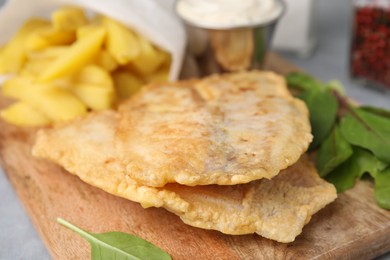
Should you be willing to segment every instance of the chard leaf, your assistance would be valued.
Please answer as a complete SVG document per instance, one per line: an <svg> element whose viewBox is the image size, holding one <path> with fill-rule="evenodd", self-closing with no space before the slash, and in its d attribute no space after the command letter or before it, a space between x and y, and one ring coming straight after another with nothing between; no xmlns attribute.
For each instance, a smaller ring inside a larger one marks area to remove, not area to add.
<svg viewBox="0 0 390 260"><path fill-rule="evenodd" d="M92 260L103 259L120 259L129 260L152 259L172 259L169 255L149 242L138 237L121 232L111 232L96 234L91 233L79 228L68 222L58 217L57 221L61 224L77 233L84 238L91 244Z"/></svg>
<svg viewBox="0 0 390 260"><path fill-rule="evenodd" d="M387 168L387 169L378 173L375 178L375 198L378 205L383 208L390 210L390 168Z"/></svg>
<svg viewBox="0 0 390 260"><path fill-rule="evenodd" d="M362 109L357 108L352 110L352 112L346 115L341 121L340 125L342 134L346 140L352 144L365 148L371 151L381 160L390 164L390 121L388 118L371 113Z"/></svg>
<svg viewBox="0 0 390 260"><path fill-rule="evenodd" d="M352 156L347 160L331 172L326 176L326 180L334 184L336 188L339 193L344 191L353 187L357 179L361 177L364 173L368 173L375 178L378 172L382 170L385 166L385 164L377 159L372 153L368 151L358 147L354 147Z"/></svg>
<svg viewBox="0 0 390 260"><path fill-rule="evenodd" d="M307 74L300 72L292 72L285 77L288 85L289 87L296 88L303 91L316 89L319 90L325 88L325 85L319 81L318 81L311 76Z"/></svg>
<svg viewBox="0 0 390 260"><path fill-rule="evenodd" d="M352 147L343 137L340 132L339 127L336 126L328 137L324 141L321 145L317 155L316 161L316 165L321 177L325 176L335 168L348 159L353 153Z"/></svg>
<svg viewBox="0 0 390 260"><path fill-rule="evenodd" d="M336 97L332 95L331 90L327 89L314 89L303 92L300 97L306 104L309 110L310 116L310 121L312 129L313 137L313 141L309 147L309 151L311 151L318 147L328 135L333 127L335 123L338 107L338 103Z"/></svg>

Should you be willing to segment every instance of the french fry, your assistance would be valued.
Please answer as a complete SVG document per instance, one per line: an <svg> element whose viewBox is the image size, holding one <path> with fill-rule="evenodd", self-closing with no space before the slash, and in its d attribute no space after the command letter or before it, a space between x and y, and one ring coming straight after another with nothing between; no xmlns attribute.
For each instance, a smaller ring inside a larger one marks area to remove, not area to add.
<svg viewBox="0 0 390 260"><path fill-rule="evenodd" d="M85 115L87 112L87 106L71 93L63 89L56 87L51 88L47 88L40 91L34 92L27 98L22 99L22 101L26 102L40 111L51 120L54 122L63 122Z"/></svg>
<svg viewBox="0 0 390 260"><path fill-rule="evenodd" d="M79 83L72 88L72 92L89 108L95 111L98 111L112 108L114 103L115 97L115 92L114 88L108 88L93 84L89 83Z"/></svg>
<svg viewBox="0 0 390 260"><path fill-rule="evenodd" d="M4 96L15 98L33 107L39 111L53 122L60 122L69 120L86 114L87 110L86 106L81 101L68 91L57 87L52 84L38 83L34 82L32 78L28 77L17 77L6 81L3 85L2 92Z"/></svg>
<svg viewBox="0 0 390 260"><path fill-rule="evenodd" d="M4 47L1 53L0 58L0 74L15 73L19 71L22 67L26 59L25 41L28 36L35 31L41 28L46 27L50 24L48 21L40 19L31 19L24 23L24 24L8 43Z"/></svg>
<svg viewBox="0 0 390 260"><path fill-rule="evenodd" d="M65 51L70 47L64 46L52 46L54 47L49 47L39 51L34 51L28 52L27 56L28 60L43 59L53 59L57 58L65 53Z"/></svg>
<svg viewBox="0 0 390 260"><path fill-rule="evenodd" d="M36 77L43 71L52 64L53 61L64 54L67 51L68 47L62 46L55 46L53 47L46 48L40 51L32 51L27 54L27 60L24 65L20 72L20 75L25 76L32 76Z"/></svg>
<svg viewBox="0 0 390 260"><path fill-rule="evenodd" d="M85 65L91 61L98 53L101 48L106 32L103 27L97 27L83 38L79 39L69 47L69 49L60 57L59 57L48 67L39 75L38 80L44 82L56 79L73 73L81 69Z"/></svg>
<svg viewBox="0 0 390 260"><path fill-rule="evenodd" d="M142 75L146 75L150 74L156 70L165 60L166 57L163 52L154 47L147 39L141 36L138 37L138 42L140 47L140 51L138 56L131 62L132 66L136 69L138 73Z"/></svg>
<svg viewBox="0 0 390 260"><path fill-rule="evenodd" d="M108 51L116 60L119 64L123 65L128 63L133 60L139 55L140 49L137 37L134 34L134 33L119 23L105 16L102 20L107 30L106 46Z"/></svg>
<svg viewBox="0 0 390 260"><path fill-rule="evenodd" d="M26 42L26 50L31 51L41 50L47 47L52 46L61 45L65 45L73 43L76 39L76 35L74 31L58 31L51 27L45 28L36 32L32 33L27 37Z"/></svg>
<svg viewBox="0 0 390 260"><path fill-rule="evenodd" d="M3 55L5 48L5 46L1 46L0 51L0 74L5 73L5 72L7 69L6 70L6 65L4 61L4 57Z"/></svg>
<svg viewBox="0 0 390 260"><path fill-rule="evenodd" d="M114 57L107 51L103 49L100 52L96 58L95 63L105 69L106 71L111 72L118 68L118 64Z"/></svg>
<svg viewBox="0 0 390 260"><path fill-rule="evenodd" d="M38 92L46 88L52 87L51 85L43 84L35 84L33 83L34 79L33 77L24 76L20 76L18 77L10 78L4 82L1 91L4 96L13 98L18 99L27 99L30 95L30 94L34 92Z"/></svg>
<svg viewBox="0 0 390 260"><path fill-rule="evenodd" d="M60 78L52 82L55 86L71 92L75 85L75 82L73 76L67 76Z"/></svg>
<svg viewBox="0 0 390 260"><path fill-rule="evenodd" d="M15 77L8 80L4 83L1 92L6 96L19 100L19 102L3 111L0 116L11 123L23 126L40 126L55 122L66 121L85 114L90 109L96 111L113 108L117 98L126 98L134 94L147 82L163 82L168 80L169 69L171 61L170 55L154 46L149 40L127 28L118 22L106 17L98 15L89 21L82 9L71 7L66 7L53 12L51 22L38 19L29 19L6 45L0 48L0 73L17 73ZM23 118L23 113L29 118Z"/></svg>
<svg viewBox="0 0 390 260"><path fill-rule="evenodd" d="M100 67L96 65L88 65L84 67L74 76L75 83L82 83L91 84L102 87L103 88L113 89L113 81L110 74L107 71Z"/></svg>
<svg viewBox="0 0 390 260"><path fill-rule="evenodd" d="M79 39L90 33L92 31L97 27L103 26L99 23L95 22L96 23L89 23L79 27L76 30L76 38Z"/></svg>
<svg viewBox="0 0 390 260"><path fill-rule="evenodd" d="M23 67L20 72L20 75L23 76L32 76L36 77L37 76L44 70L49 66L50 66L53 61L53 59L35 59L31 60L28 60Z"/></svg>
<svg viewBox="0 0 390 260"><path fill-rule="evenodd" d="M153 73L149 74L144 77L145 81L151 83L160 83L167 82L169 79L169 66L163 66Z"/></svg>
<svg viewBox="0 0 390 260"><path fill-rule="evenodd" d="M88 20L83 10L79 8L71 7L64 7L52 13L52 21L54 28L58 31L74 31L79 27L83 25L87 24Z"/></svg>
<svg viewBox="0 0 390 260"><path fill-rule="evenodd" d="M96 111L112 108L115 98L115 91L113 81L110 74L102 68L96 65L88 65L83 68L76 74L74 76L72 80L73 84L68 89L74 94L89 108Z"/></svg>
<svg viewBox="0 0 390 260"><path fill-rule="evenodd" d="M113 74L113 77L115 86L118 96L119 97L124 99L129 97L139 90L144 84L144 81L140 78L129 72L125 71L118 71Z"/></svg>
<svg viewBox="0 0 390 260"><path fill-rule="evenodd" d="M16 102L0 112L0 117L7 122L18 126L29 127L36 127L43 126L47 125L51 123L51 121L39 111L33 107L23 102Z"/></svg>

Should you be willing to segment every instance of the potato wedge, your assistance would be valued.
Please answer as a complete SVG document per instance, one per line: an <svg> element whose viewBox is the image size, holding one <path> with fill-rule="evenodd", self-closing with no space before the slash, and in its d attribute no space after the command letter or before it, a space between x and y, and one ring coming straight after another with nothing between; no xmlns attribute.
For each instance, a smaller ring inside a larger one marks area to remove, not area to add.
<svg viewBox="0 0 390 260"><path fill-rule="evenodd" d="M152 73L145 76L144 77L145 81L149 83L160 83L167 82L169 79L169 66L163 66L156 71Z"/></svg>
<svg viewBox="0 0 390 260"><path fill-rule="evenodd" d="M28 60L23 67L20 72L20 75L23 76L31 76L35 77L37 76L44 70L53 63L53 59L35 59L33 60Z"/></svg>
<svg viewBox="0 0 390 260"><path fill-rule="evenodd" d="M154 47L150 42L150 41L145 38L141 36L138 37L138 42L140 47L140 51L138 56L131 62L132 66L136 69L139 74L144 75L150 74L156 70L164 62L166 57L164 53L160 50Z"/></svg>
<svg viewBox="0 0 390 260"><path fill-rule="evenodd" d="M107 51L103 49L100 52L96 58L95 63L105 69L106 71L111 72L118 68L118 64L114 57Z"/></svg>
<svg viewBox="0 0 390 260"><path fill-rule="evenodd" d="M19 103L5 112L5 116L9 121L15 118L15 124L35 125L37 121L43 124L44 120L39 121L33 115L31 121L24 120L17 116L29 107L34 107L36 114L41 113L50 123L64 121L86 114L88 109L101 110L113 108L117 98L127 98L139 90L145 82L162 82L167 80L171 58L169 54L157 48L147 39L116 21L110 18L99 15L89 19L82 9L74 7L66 7L53 12L51 20L31 19L26 22L15 35L8 44L0 48L0 73L16 73L15 77L8 80L4 83L1 92L6 96L17 99Z"/></svg>
<svg viewBox="0 0 390 260"><path fill-rule="evenodd" d="M64 77L63 77L53 81L52 84L55 86L71 92L72 88L74 88L75 84L74 78L71 76L66 76Z"/></svg>
<svg viewBox="0 0 390 260"><path fill-rule="evenodd" d="M89 23L79 27L76 30L76 38L79 39L85 36L98 27L102 26L102 24L97 22L92 22L94 23Z"/></svg>
<svg viewBox="0 0 390 260"><path fill-rule="evenodd" d="M36 77L38 76L53 63L53 61L63 55L67 51L68 47L64 46L57 46L53 47L49 47L44 49L40 51L32 51L27 54L27 60L24 65L20 72L20 75L25 76L32 76Z"/></svg>
<svg viewBox="0 0 390 260"><path fill-rule="evenodd" d="M0 74L2 74L7 73L7 69L8 70L6 66L4 54L3 55L5 48L5 46L2 46L0 49Z"/></svg>
<svg viewBox="0 0 390 260"><path fill-rule="evenodd" d="M69 120L79 116L85 115L87 111L86 105L84 104L76 97L68 91L51 84L34 82L32 78L28 77L17 77L6 81L3 86L2 91L3 95L20 100L38 110L52 121L55 122L60 122Z"/></svg>
<svg viewBox="0 0 390 260"><path fill-rule="evenodd" d="M74 31L58 31L51 27L45 28L29 35L26 40L26 47L27 51L34 51L41 50L50 46L63 45L67 45L73 43L76 39L76 35Z"/></svg>
<svg viewBox="0 0 390 260"><path fill-rule="evenodd" d="M37 30L48 26L49 22L45 20L41 19L30 19L24 23L24 24L8 43L4 47L0 55L0 74L15 73L19 71L22 67L26 59L26 55L25 44L26 38L32 33Z"/></svg>
<svg viewBox="0 0 390 260"><path fill-rule="evenodd" d="M51 123L51 121L39 111L33 107L23 102L16 102L0 112L0 117L7 122L18 126L29 127L36 127L43 126L47 125Z"/></svg>
<svg viewBox="0 0 390 260"><path fill-rule="evenodd" d="M82 9L74 7L64 7L52 13L52 21L54 28L58 31L74 31L79 27L83 25L87 24L88 20L86 16L84 11Z"/></svg>
<svg viewBox="0 0 390 260"><path fill-rule="evenodd" d="M65 53L65 51L70 47L64 46L52 46L54 47L49 47L39 51L32 51L27 54L27 56L28 60L45 59L53 59L57 58Z"/></svg>
<svg viewBox="0 0 390 260"><path fill-rule="evenodd" d="M91 84L102 87L110 89L113 89L113 81L110 74L107 71L100 67L96 65L88 65L84 67L74 76L75 83L82 83Z"/></svg>
<svg viewBox="0 0 390 260"><path fill-rule="evenodd" d="M123 65L135 59L139 55L140 49L137 37L135 35L132 31L125 27L121 24L105 16L102 20L107 30L106 46L108 51L116 60L119 64Z"/></svg>
<svg viewBox="0 0 390 260"><path fill-rule="evenodd" d="M19 76L21 77L17 77L11 78L5 81L2 86L1 91L4 96L22 100L24 99L28 99L28 98L32 93L41 91L42 90L53 87L52 85L45 84L41 84L33 83L34 80L33 77L23 76Z"/></svg>
<svg viewBox="0 0 390 260"><path fill-rule="evenodd" d="M45 82L59 78L73 73L81 69L85 65L95 58L101 48L106 32L103 27L97 27L84 37L78 40L70 46L68 50L63 55L59 57L46 69L39 75L38 80Z"/></svg>
<svg viewBox="0 0 390 260"><path fill-rule="evenodd" d="M113 74L113 77L115 86L118 96L119 97L124 99L129 97L135 93L144 85L144 81L142 79L131 73L126 71L118 71Z"/></svg>
<svg viewBox="0 0 390 260"><path fill-rule="evenodd" d="M51 120L54 122L64 122L86 114L87 113L87 109L86 105L82 102L75 96L68 91L57 87L51 87L38 91L34 92L27 98L23 98L22 101L26 102L40 111Z"/></svg>
<svg viewBox="0 0 390 260"><path fill-rule="evenodd" d="M53 122L63 122L68 121L77 117L85 115L87 112L87 108L84 103L68 91L55 87L47 88L40 91L33 92L29 98L21 99L23 101L39 110Z"/></svg>
<svg viewBox="0 0 390 260"><path fill-rule="evenodd" d="M98 111L113 108L115 97L115 93L114 88L109 88L103 87L99 85L84 83L80 83L72 88L72 92L84 103L90 108L95 111Z"/></svg>

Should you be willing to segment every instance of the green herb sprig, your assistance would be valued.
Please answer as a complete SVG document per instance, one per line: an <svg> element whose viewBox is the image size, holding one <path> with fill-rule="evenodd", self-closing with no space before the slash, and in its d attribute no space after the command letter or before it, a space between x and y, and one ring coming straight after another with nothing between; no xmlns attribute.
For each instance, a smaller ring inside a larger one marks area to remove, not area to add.
<svg viewBox="0 0 390 260"><path fill-rule="evenodd" d="M140 260L142 259L159 260L169 260L171 259L170 255L166 253L162 250L149 242L138 237L122 232L111 232L96 234L88 232L60 218L56 220L61 224L77 233L88 241L91 246L91 260L106 259Z"/></svg>
<svg viewBox="0 0 390 260"><path fill-rule="evenodd" d="M375 198L378 205L383 208L390 210L390 111L367 106L358 106L352 103L345 95L342 86L337 82L323 83L304 73L295 72L286 76L287 83L292 91L307 104L310 114L310 122L312 127L313 141L308 151L316 151L316 165L321 177L334 184L338 192L342 192L353 187L357 180L366 174L372 177L375 182Z"/></svg>

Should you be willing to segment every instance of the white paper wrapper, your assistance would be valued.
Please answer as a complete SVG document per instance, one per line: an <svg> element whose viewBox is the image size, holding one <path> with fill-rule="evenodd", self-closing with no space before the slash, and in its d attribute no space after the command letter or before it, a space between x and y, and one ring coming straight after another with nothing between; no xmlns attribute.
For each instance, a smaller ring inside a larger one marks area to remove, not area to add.
<svg viewBox="0 0 390 260"><path fill-rule="evenodd" d="M173 0L27 0L8 0L0 10L0 45L9 40L12 36L28 18L37 17L50 18L51 12L62 6L78 6L88 10L108 16L113 18L128 26L140 34L147 38L157 46L169 52L172 56L172 63L170 71L170 80L175 80L178 78L183 58L185 53L186 39L186 35L185 30L180 20L173 12Z"/></svg>

